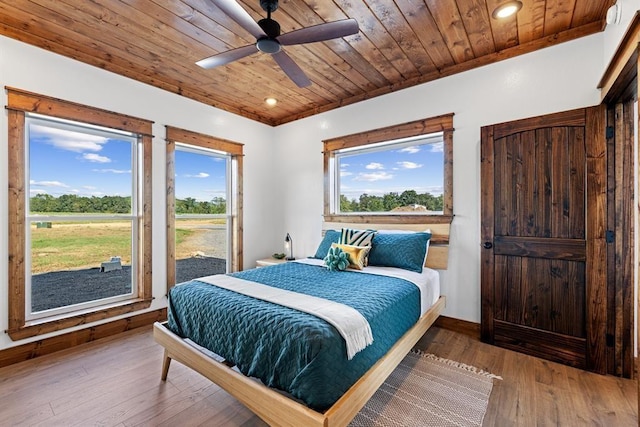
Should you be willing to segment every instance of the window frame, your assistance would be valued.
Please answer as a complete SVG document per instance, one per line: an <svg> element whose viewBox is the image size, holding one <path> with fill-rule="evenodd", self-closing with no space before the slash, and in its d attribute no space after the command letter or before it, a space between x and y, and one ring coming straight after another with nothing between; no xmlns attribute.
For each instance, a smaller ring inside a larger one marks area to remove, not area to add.
<svg viewBox="0 0 640 427"><path fill-rule="evenodd" d="M95 130L92 126L77 122L59 121L53 117L48 117L37 114L25 113L25 182L26 186L25 194L30 195L25 198L26 208L26 242L32 242L32 230L31 225L35 222L45 221L56 222L74 221L117 220L125 220L131 223L131 258L132 279L136 277L139 266L138 248L139 244L135 236L139 236L139 225L137 220L139 209L139 197L136 196L140 185L139 172L140 153L138 136L131 133L118 130L108 131L104 127ZM29 127L32 124L58 129L63 129L95 135L101 135L110 138L116 137L131 143L131 156L132 164L131 183L132 205L130 214L92 214L60 215L44 216L31 213L30 172L29 154L31 150ZM105 303L125 301L131 299L131 295L137 294L138 284L136 280L132 280L131 292L110 297L103 300L92 300L68 306L68 305L35 312L30 308L32 304L32 265L33 253L26 247L25 271L31 271L31 275L25 275L25 318L27 322L54 316L105 305Z"/></svg>
<svg viewBox="0 0 640 427"><path fill-rule="evenodd" d="M166 260L167 270L167 281L166 285L167 293L175 285L176 271L176 261L175 238L172 239L168 236L175 236L176 227L175 222L175 156L176 144L203 148L224 153L231 157L231 164L227 171L227 179L228 193L231 197L227 202L227 233L228 239L227 270L231 272L240 271L243 265L243 189L243 144L171 126L166 126L166 188L167 256Z"/></svg>
<svg viewBox="0 0 640 427"><path fill-rule="evenodd" d="M323 141L324 195L324 222L351 223L410 224L418 224L426 222L435 223L451 223L453 215L453 113L433 117L335 138ZM341 150L367 146L380 143L442 132L444 163L444 171L443 214L424 214L396 212L392 213L368 213L364 212L348 213L339 212L335 203L339 170L335 166L336 152Z"/></svg>
<svg viewBox="0 0 640 427"><path fill-rule="evenodd" d="M151 271L152 249L151 221L152 217L152 146L152 121L142 119L5 86L7 92L8 132L8 164L13 166L8 178L8 211L9 215L8 234L9 249L8 276L8 291L9 326L7 332L13 341L62 330L72 327L149 308L152 300L152 288ZM26 117L29 113L124 131L137 135L140 157L138 161L140 168L138 194L137 226L139 233L137 237L138 270L134 279L137 283L137 293L125 301L115 302L68 313L36 319L27 319L26 314L26 295L25 282L27 275L26 267L27 233L26 191L29 187L25 181L26 173Z"/></svg>

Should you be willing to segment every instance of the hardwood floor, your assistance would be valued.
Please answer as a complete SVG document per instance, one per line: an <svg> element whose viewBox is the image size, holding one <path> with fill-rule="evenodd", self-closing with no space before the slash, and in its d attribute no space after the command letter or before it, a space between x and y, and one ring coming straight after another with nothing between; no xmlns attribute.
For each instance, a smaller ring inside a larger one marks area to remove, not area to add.
<svg viewBox="0 0 640 427"><path fill-rule="evenodd" d="M172 363L167 383L160 382L162 350L153 340L150 326L0 369L0 426L143 426L265 426L263 422L226 393L206 379L176 362ZM483 426L582 426L637 426L636 381L594 374L484 344L469 336L433 326L420 341L418 347L439 356L466 363L502 376L504 380L496 380Z"/></svg>
<svg viewBox="0 0 640 427"><path fill-rule="evenodd" d="M432 327L419 342L417 347L440 356L465 363L501 376L503 380L495 380L483 426L637 426L637 381L596 374L482 343L466 335Z"/></svg>

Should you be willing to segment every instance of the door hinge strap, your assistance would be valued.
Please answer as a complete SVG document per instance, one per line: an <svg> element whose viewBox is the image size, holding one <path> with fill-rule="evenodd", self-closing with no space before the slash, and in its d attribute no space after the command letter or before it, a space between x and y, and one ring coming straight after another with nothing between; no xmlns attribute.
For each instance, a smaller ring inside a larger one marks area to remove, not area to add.
<svg viewBox="0 0 640 427"><path fill-rule="evenodd" d="M613 335L609 333L607 334L606 335L606 346L609 347L614 347L615 343L615 340Z"/></svg>
<svg viewBox="0 0 640 427"><path fill-rule="evenodd" d="M605 235L606 243L614 243L615 241L615 232L612 230L606 230Z"/></svg>
<svg viewBox="0 0 640 427"><path fill-rule="evenodd" d="M610 139L614 137L615 133L614 127L612 126L607 126L606 129L605 135L607 139Z"/></svg>

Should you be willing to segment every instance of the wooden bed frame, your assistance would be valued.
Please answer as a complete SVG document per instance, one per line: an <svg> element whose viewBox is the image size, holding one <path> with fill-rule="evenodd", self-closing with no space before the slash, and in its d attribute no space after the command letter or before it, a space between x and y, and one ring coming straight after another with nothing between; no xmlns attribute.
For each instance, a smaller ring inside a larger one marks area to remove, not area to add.
<svg viewBox="0 0 640 427"><path fill-rule="evenodd" d="M441 295L434 305L421 316L417 323L402 336L386 354L375 364L332 406L324 412L317 412L273 389L232 369L229 363L217 361L170 331L161 323L154 323L154 339L165 348L161 380L166 380L171 360L175 360L198 372L215 383L242 403L259 417L272 426L309 427L323 427L346 426L355 416L380 386L440 315L445 305L445 297ZM415 231L422 231L428 228L432 230L431 242L425 266L435 269L446 270L448 262L448 248L450 227L449 223L413 224L367 224L367 227L379 229L401 229ZM362 224L323 222L323 229L362 228Z"/></svg>
<svg viewBox="0 0 640 427"><path fill-rule="evenodd" d="M161 379L166 380L171 360L175 360L198 372L212 381L237 399L258 416L270 425L297 427L301 426L320 427L346 426L355 416L368 400L435 321L445 306L445 297L441 296L438 300L399 341L346 392L335 404L323 413L315 411L300 403L234 370L226 363L215 360L170 331L160 322L154 323L154 339L165 348Z"/></svg>

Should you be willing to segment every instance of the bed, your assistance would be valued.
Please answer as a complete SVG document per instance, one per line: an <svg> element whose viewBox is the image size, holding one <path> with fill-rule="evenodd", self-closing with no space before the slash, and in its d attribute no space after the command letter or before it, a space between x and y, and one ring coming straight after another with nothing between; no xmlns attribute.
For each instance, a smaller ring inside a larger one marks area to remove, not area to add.
<svg viewBox="0 0 640 427"><path fill-rule="evenodd" d="M270 425L312 426L346 425L435 320L444 306L444 297L440 296L439 273L424 267L424 259L420 259L419 271L376 264L359 269L351 268L344 271L330 271L324 261L318 257L220 276L205 277L175 286L170 292L169 319L166 323L154 325L154 337L166 349L161 379L166 380L171 359L175 359L206 376L235 397ZM268 288L279 292L310 296L312 308L316 306L314 298L334 304L329 311L342 312L341 306L360 313L373 337L354 351L353 344L336 324L322 318L314 310L307 312L277 304L229 286ZM324 254L326 249L321 243L316 255ZM380 255L383 244L376 246Z"/></svg>

